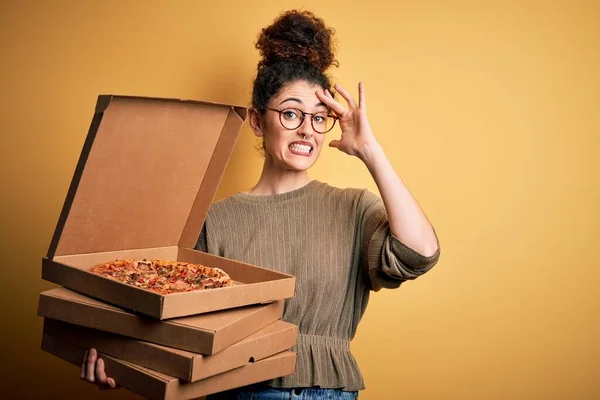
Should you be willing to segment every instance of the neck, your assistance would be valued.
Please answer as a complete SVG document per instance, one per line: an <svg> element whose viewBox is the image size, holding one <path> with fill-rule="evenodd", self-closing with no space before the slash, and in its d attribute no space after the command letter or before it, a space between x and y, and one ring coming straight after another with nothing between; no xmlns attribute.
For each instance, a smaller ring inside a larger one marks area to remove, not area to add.
<svg viewBox="0 0 600 400"><path fill-rule="evenodd" d="M256 185L248 191L249 194L258 195L271 195L284 193L298 189L306 185L311 181L306 170L302 171L296 171L279 168L276 168L267 156L265 160L260 178Z"/></svg>

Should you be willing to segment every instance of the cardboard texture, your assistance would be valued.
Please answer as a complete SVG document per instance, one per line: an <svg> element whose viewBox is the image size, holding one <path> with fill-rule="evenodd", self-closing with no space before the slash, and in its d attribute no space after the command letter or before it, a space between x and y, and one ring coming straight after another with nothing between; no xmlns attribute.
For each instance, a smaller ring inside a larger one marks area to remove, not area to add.
<svg viewBox="0 0 600 400"><path fill-rule="evenodd" d="M247 306L228 310L162 321L130 313L121 309L64 288L56 288L41 293L38 306L38 315L56 320L117 334L199 354L213 355L280 319L283 312L283 300L267 304Z"/></svg>
<svg viewBox="0 0 600 400"><path fill-rule="evenodd" d="M44 334L51 336L84 348L94 348L99 352L175 377L188 382L193 382L228 371L290 349L297 341L297 326L279 320L275 322L217 354L212 356L207 356L175 349L71 324L51 319L44 319Z"/></svg>
<svg viewBox="0 0 600 400"><path fill-rule="evenodd" d="M165 319L214 311L292 297L295 289L295 278L289 275L193 250L221 178L246 115L246 108L228 105L178 100L115 96L99 96L94 116L47 255L42 264L42 278L110 303L159 319ZM224 269L237 284L232 287L164 295L118 282L89 272L92 267L103 262L126 258L156 258L198 263Z"/></svg>
<svg viewBox="0 0 600 400"><path fill-rule="evenodd" d="M173 377L100 353L99 356L104 360L106 371L117 382L127 389L149 399L158 400L192 399L223 391L288 375L295 372L296 364L296 353L286 351L264 359L224 373L192 383L184 383ZM86 349L57 338L44 334L42 340L42 350L61 358L79 367L83 359Z"/></svg>

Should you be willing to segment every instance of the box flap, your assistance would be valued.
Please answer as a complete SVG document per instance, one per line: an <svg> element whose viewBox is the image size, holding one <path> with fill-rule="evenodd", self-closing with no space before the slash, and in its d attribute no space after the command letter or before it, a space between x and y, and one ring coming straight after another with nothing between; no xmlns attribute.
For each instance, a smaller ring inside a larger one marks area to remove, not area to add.
<svg viewBox="0 0 600 400"><path fill-rule="evenodd" d="M195 101L106 95L98 98L96 110L48 252L48 258L52 259L55 255L64 255L171 246L193 247L197 238L231 153L246 114L246 108L228 105Z"/></svg>

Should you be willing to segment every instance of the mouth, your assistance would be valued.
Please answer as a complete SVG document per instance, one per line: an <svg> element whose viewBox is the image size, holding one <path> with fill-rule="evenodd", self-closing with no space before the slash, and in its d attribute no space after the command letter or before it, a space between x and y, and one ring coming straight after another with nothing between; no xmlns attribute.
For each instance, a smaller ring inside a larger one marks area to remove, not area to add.
<svg viewBox="0 0 600 400"><path fill-rule="evenodd" d="M313 145L307 142L292 142L288 147L291 153L296 155L308 157L312 154L313 150Z"/></svg>

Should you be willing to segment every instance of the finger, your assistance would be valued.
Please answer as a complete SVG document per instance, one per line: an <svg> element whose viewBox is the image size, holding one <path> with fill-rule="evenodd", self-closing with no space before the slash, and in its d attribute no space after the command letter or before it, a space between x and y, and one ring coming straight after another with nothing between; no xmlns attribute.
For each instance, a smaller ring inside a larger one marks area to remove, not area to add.
<svg viewBox="0 0 600 400"><path fill-rule="evenodd" d="M332 93L327 89L326 88L325 93L327 96L328 97L334 101L339 104L335 99ZM345 108L344 108L344 112L346 112ZM343 108L343 106L339 106Z"/></svg>
<svg viewBox="0 0 600 400"><path fill-rule="evenodd" d="M95 376L97 385L98 384L106 384L107 377L105 371L105 367L103 359L99 358L98 357L96 364Z"/></svg>
<svg viewBox="0 0 600 400"><path fill-rule="evenodd" d="M338 148L339 146L340 141L338 140L333 140L329 143L329 147L331 147Z"/></svg>
<svg viewBox="0 0 600 400"><path fill-rule="evenodd" d="M322 90L317 90L316 93L317 97L331 109L339 116L343 115L347 110L340 104L335 100L334 99L327 96L325 94Z"/></svg>
<svg viewBox="0 0 600 400"><path fill-rule="evenodd" d="M80 375L80 379L85 379L86 373L86 369L88 353L90 351L86 351L84 355L81 367Z"/></svg>
<svg viewBox="0 0 600 400"><path fill-rule="evenodd" d="M107 378L106 381L107 385L113 389L114 389L118 386L113 378Z"/></svg>
<svg viewBox="0 0 600 400"><path fill-rule="evenodd" d="M362 110L366 111L366 98L364 88L364 86L362 82L359 82L359 108Z"/></svg>
<svg viewBox="0 0 600 400"><path fill-rule="evenodd" d="M97 353L95 349L90 349L88 352L87 362L86 375L86 380L90 382L94 382L95 380L95 366L97 357Z"/></svg>
<svg viewBox="0 0 600 400"><path fill-rule="evenodd" d="M334 86L335 88L347 102L349 108L353 109L358 108L356 102L352 96L340 85L339 84L335 84Z"/></svg>

